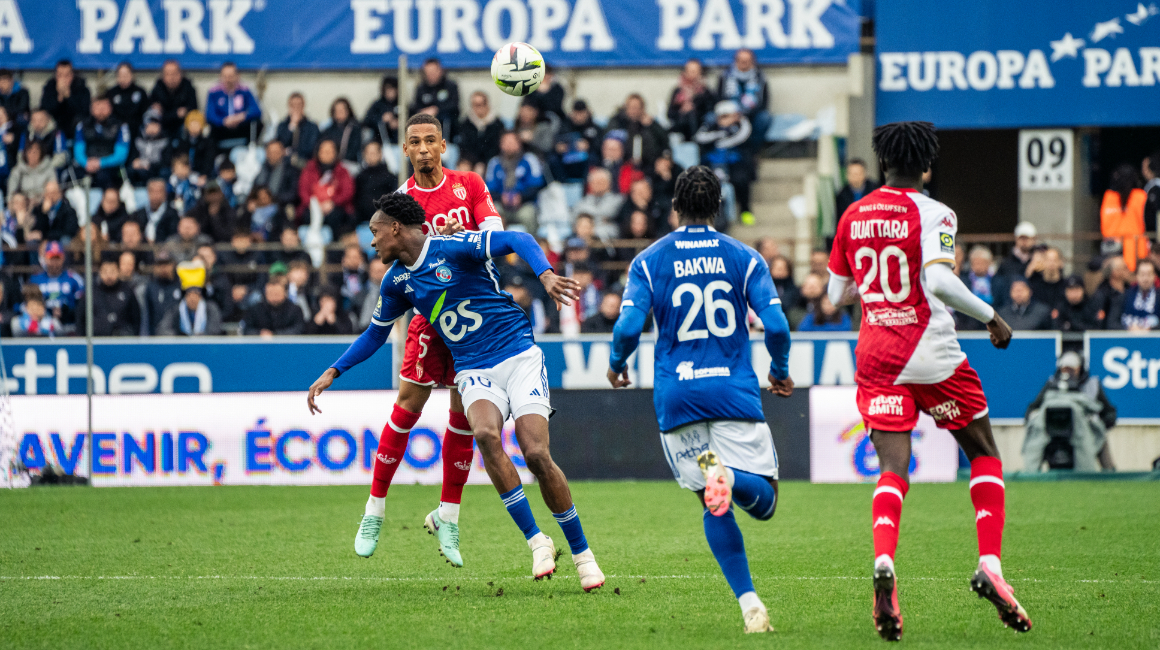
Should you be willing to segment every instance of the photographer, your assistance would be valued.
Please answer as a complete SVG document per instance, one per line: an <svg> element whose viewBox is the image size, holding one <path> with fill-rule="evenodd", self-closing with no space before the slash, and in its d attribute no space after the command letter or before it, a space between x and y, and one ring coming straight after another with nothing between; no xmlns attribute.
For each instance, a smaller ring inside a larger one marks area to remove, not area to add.
<svg viewBox="0 0 1160 650"><path fill-rule="evenodd" d="M1115 471L1107 444L1107 431L1114 426L1117 416L1116 408L1109 402L1097 378L1091 376L1084 370L1082 358L1074 352L1067 352L1060 357L1055 373L1028 407L1025 417L1026 435L1023 446L1024 472L1040 472L1045 461L1050 469L1073 469L1077 471L1093 472L1102 470Z"/></svg>

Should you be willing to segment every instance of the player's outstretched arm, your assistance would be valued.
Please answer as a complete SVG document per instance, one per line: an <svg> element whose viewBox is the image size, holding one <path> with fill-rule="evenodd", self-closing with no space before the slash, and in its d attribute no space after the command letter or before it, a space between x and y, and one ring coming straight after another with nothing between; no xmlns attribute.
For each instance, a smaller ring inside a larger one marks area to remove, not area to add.
<svg viewBox="0 0 1160 650"><path fill-rule="evenodd" d="M771 392L782 397L789 397L793 393L794 383L788 372L788 360L791 343L789 326L788 321L779 303L769 305L758 314L765 329L765 345L771 357L771 367L769 375L770 387Z"/></svg>
<svg viewBox="0 0 1160 650"><path fill-rule="evenodd" d="M328 388L339 375L372 356L385 342L393 325L393 320L390 324L380 325L373 322L344 353L341 357L316 380L309 389L307 400L308 409L312 414L321 412L314 399Z"/></svg>
<svg viewBox="0 0 1160 650"><path fill-rule="evenodd" d="M924 270L927 288L948 306L986 324L994 346L1000 349L1008 348L1012 335L1012 330L995 311L992 307L971 292L955 273L949 263L937 262L928 265Z"/></svg>
<svg viewBox="0 0 1160 650"><path fill-rule="evenodd" d="M632 384L628 378L627 360L639 345L639 340L644 328L647 316L645 312L634 306L624 306L613 330L613 342L607 377L611 385L615 388L627 387Z"/></svg>
<svg viewBox="0 0 1160 650"><path fill-rule="evenodd" d="M489 231L484 234L488 257L504 256L514 252L528 263L539 278L548 293L558 305L570 305L578 299L579 285L575 280L556 275L535 238L526 233L510 231Z"/></svg>

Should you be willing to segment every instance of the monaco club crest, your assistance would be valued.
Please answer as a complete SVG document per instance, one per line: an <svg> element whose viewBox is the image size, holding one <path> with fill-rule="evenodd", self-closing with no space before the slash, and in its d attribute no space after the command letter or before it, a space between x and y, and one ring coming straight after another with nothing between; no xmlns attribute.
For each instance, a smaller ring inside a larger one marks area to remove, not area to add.
<svg viewBox="0 0 1160 650"><path fill-rule="evenodd" d="M464 186L460 183L454 184L452 189L455 196L461 200L466 200L467 192Z"/></svg>

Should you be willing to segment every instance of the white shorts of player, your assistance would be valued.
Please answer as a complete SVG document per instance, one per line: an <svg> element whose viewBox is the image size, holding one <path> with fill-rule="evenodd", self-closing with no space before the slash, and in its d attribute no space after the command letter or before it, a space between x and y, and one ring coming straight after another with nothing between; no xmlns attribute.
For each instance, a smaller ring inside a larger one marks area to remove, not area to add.
<svg viewBox="0 0 1160 650"><path fill-rule="evenodd" d="M474 402L482 399L492 402L500 411L505 421L510 414L515 418L530 414L537 414L547 418L552 413L543 353L537 345L491 368L468 370L457 373L455 380L466 412Z"/></svg>
<svg viewBox="0 0 1160 650"><path fill-rule="evenodd" d="M679 485L684 488L695 491L704 489L705 481L696 458L706 450L714 451L722 464L731 468L774 479L778 479L778 461L769 426L764 422L732 420L714 420L690 424L660 435L666 458Z"/></svg>

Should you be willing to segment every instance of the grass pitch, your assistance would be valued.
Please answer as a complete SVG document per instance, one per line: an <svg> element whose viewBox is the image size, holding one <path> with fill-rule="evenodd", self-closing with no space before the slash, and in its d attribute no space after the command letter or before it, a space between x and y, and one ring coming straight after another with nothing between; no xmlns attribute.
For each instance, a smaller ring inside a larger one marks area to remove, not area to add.
<svg viewBox="0 0 1160 650"><path fill-rule="evenodd" d="M871 565L870 502L872 487L783 483L777 515L768 523L739 514L757 590L770 609L776 634L743 636L740 611L705 544L697 502L672 483L591 482L572 485L588 538L609 581L593 595L581 592L564 538L532 485L527 492L539 523L564 551L555 580L531 581L529 551L491 487L468 487L461 517L464 569L451 569L421 526L424 515L438 503L438 487L393 486L378 550L371 560L354 555L353 539L366 497L362 487L260 487L121 489L51 488L0 492L0 648L238 647L523 648L882 647L871 625ZM916 485L907 498L897 563L905 625L904 644L915 647L1160 648L1160 483L1024 483L1010 482L1003 568L1035 623L1032 632L1018 636L1001 626L993 607L967 590L976 559L974 524L966 484Z"/></svg>

